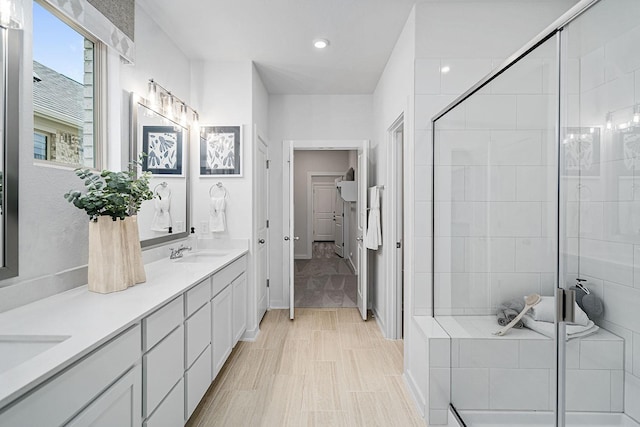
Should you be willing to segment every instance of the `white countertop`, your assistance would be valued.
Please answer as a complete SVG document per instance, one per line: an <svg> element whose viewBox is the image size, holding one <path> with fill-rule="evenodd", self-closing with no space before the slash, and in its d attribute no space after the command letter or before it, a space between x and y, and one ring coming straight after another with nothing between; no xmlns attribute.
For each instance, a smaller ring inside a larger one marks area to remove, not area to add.
<svg viewBox="0 0 640 427"><path fill-rule="evenodd" d="M0 409L25 392L46 380L81 358L189 288L247 253L247 247L229 249L227 254L210 263L182 263L164 259L144 265L148 281L123 291L109 294L90 293L85 285L0 314L0 335L15 335L70 336L66 340L5 372L0 373Z"/></svg>

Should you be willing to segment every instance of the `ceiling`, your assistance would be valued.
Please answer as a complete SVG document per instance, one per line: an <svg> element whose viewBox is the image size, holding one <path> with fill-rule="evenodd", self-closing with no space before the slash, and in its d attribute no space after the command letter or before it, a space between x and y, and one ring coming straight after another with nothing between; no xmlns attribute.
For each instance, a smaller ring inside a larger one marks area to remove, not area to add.
<svg viewBox="0 0 640 427"><path fill-rule="evenodd" d="M143 7L161 27L170 29L167 33L189 58L196 60L240 61L253 59L269 93L276 94L369 94L373 92L400 33L416 0L154 0L139 0ZM324 38L330 40L330 46L323 50L313 48L313 39Z"/></svg>

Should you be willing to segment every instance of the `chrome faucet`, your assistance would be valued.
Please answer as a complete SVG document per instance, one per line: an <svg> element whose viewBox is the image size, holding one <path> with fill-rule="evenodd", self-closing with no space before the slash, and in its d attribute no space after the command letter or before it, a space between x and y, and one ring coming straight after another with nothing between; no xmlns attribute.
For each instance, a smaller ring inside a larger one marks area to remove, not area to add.
<svg viewBox="0 0 640 427"><path fill-rule="evenodd" d="M184 257L183 256L183 252L186 251L190 251L193 249L190 247L186 247L182 245L177 249L169 248L171 252L170 257L171 260L176 259Z"/></svg>

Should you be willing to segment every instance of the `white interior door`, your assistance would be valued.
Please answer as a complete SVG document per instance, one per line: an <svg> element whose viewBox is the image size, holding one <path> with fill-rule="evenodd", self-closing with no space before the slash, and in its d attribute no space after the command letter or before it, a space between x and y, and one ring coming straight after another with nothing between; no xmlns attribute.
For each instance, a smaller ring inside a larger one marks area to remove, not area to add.
<svg viewBox="0 0 640 427"><path fill-rule="evenodd" d="M358 213L357 228L358 280L357 304L363 320L367 320L368 298L367 259L367 250L364 244L364 237L366 233L367 225L367 207L368 185L368 145L365 141L362 148L358 150L358 194L357 207Z"/></svg>
<svg viewBox="0 0 640 427"><path fill-rule="evenodd" d="M344 202L341 197L337 190L335 193L335 202L334 225L334 251L339 257L344 257ZM336 179L336 183L340 181L340 179Z"/></svg>
<svg viewBox="0 0 640 427"><path fill-rule="evenodd" d="M256 207L257 223L257 244L256 248L257 266L257 296L258 324L266 312L268 301L268 285L269 273L268 271L269 259L268 218L269 184L268 155L268 148L266 143L259 136L256 153L258 166L257 171L258 175L256 180L258 188L258 203Z"/></svg>
<svg viewBox="0 0 640 427"><path fill-rule="evenodd" d="M298 239L294 234L294 149L292 144L289 149L289 210L289 228L288 232L289 252L289 290L290 296L289 300L290 310L290 320L294 319L295 310L294 263L294 248L295 244Z"/></svg>
<svg viewBox="0 0 640 427"><path fill-rule="evenodd" d="M315 183L312 185L313 197L312 207L313 211L313 241L335 241L334 219L336 198L337 190L333 184L325 183Z"/></svg>

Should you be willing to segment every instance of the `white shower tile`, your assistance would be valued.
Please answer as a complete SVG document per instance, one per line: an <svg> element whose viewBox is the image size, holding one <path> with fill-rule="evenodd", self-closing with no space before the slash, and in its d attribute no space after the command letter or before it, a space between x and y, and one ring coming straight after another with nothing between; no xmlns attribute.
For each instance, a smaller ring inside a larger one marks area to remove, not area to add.
<svg viewBox="0 0 640 427"><path fill-rule="evenodd" d="M540 94L543 90L543 83L544 67L542 58L529 58L531 57L519 61L492 82L492 86L491 93L496 94Z"/></svg>
<svg viewBox="0 0 640 427"><path fill-rule="evenodd" d="M511 238L467 238L465 244L464 267L464 271L471 272L513 272L515 264L515 241Z"/></svg>
<svg viewBox="0 0 640 427"><path fill-rule="evenodd" d="M621 370L617 370L615 371L611 371L611 412L624 412L624 377L625 373Z"/></svg>
<svg viewBox="0 0 640 427"><path fill-rule="evenodd" d="M414 274L413 303L413 310L423 312L432 307L432 277L431 273L416 273Z"/></svg>
<svg viewBox="0 0 640 427"><path fill-rule="evenodd" d="M441 425L448 426L448 416L449 412L448 409L433 409L429 411L429 417L428 421L429 425Z"/></svg>
<svg viewBox="0 0 640 427"><path fill-rule="evenodd" d="M415 140L414 152L415 160L414 158L415 165L431 165L433 162L433 155L432 134L431 130L415 130L414 140Z"/></svg>
<svg viewBox="0 0 640 427"><path fill-rule="evenodd" d="M551 201L557 192L556 183L554 176L557 172L555 167L545 166L518 166L516 169L516 200L521 201Z"/></svg>
<svg viewBox="0 0 640 427"><path fill-rule="evenodd" d="M464 187L465 193L465 199L469 201L515 201L516 189L516 175L514 166L467 166L465 169L465 183Z"/></svg>
<svg viewBox="0 0 640 427"><path fill-rule="evenodd" d="M624 350L624 345L622 341L614 341L582 340L580 352L580 369L598 369L623 370Z"/></svg>
<svg viewBox="0 0 640 427"><path fill-rule="evenodd" d="M476 95L467 100L466 105L466 124L469 129L516 129L516 96L512 95Z"/></svg>
<svg viewBox="0 0 640 427"><path fill-rule="evenodd" d="M415 166L415 179L414 183L415 187L415 201L430 201L432 198L432 167L425 165Z"/></svg>
<svg viewBox="0 0 640 427"><path fill-rule="evenodd" d="M601 327L623 339L624 341L624 369L626 372L633 373L634 365L634 340L633 331L603 319L598 319L597 324ZM591 284L589 282L589 289L592 290Z"/></svg>
<svg viewBox="0 0 640 427"><path fill-rule="evenodd" d="M570 340L566 342L566 365L567 369L579 369L580 365L580 339Z"/></svg>
<svg viewBox="0 0 640 427"><path fill-rule="evenodd" d="M626 345L632 348L631 356L632 362L632 372L635 376L640 377L640 333L633 333L632 342L626 341Z"/></svg>
<svg viewBox="0 0 640 427"><path fill-rule="evenodd" d="M460 367L467 368L518 368L519 349L518 340L509 339L505 340L479 339L465 339L460 341L459 350L459 361Z"/></svg>
<svg viewBox="0 0 640 427"><path fill-rule="evenodd" d="M440 59L416 59L415 64L415 94L440 94Z"/></svg>
<svg viewBox="0 0 640 427"><path fill-rule="evenodd" d="M549 410L549 400L548 396L549 384L549 371L545 369L490 369L490 409L509 410Z"/></svg>
<svg viewBox="0 0 640 427"><path fill-rule="evenodd" d="M542 235L542 229L541 206L540 202L489 202L489 228L491 235L499 237L538 237Z"/></svg>
<svg viewBox="0 0 640 427"><path fill-rule="evenodd" d="M640 245L634 245L634 287L639 288L640 288Z"/></svg>
<svg viewBox="0 0 640 427"><path fill-rule="evenodd" d="M566 372L566 400L567 410L572 411L601 411L606 412L610 411L611 382L609 370L580 370L568 369Z"/></svg>
<svg viewBox="0 0 640 427"><path fill-rule="evenodd" d="M436 220L436 235L471 236L483 236L487 234L487 207L485 203L477 202L439 202Z"/></svg>
<svg viewBox="0 0 640 427"><path fill-rule="evenodd" d="M415 96L415 125L416 129L424 130L432 128L431 121L434 116L447 106L450 102L454 100L455 96L451 95L425 95L419 94ZM462 128L464 125L464 112L459 112L455 110L446 115L444 120L438 122L438 129L447 128Z"/></svg>
<svg viewBox="0 0 640 427"><path fill-rule="evenodd" d="M450 339L446 338L433 338L429 340L429 366L432 368L450 368Z"/></svg>
<svg viewBox="0 0 640 427"><path fill-rule="evenodd" d="M549 95L517 95L517 129L552 129L555 125L556 97Z"/></svg>
<svg viewBox="0 0 640 427"><path fill-rule="evenodd" d="M555 361L555 346L553 340L549 339L550 340L519 340L519 367L523 369L553 369Z"/></svg>
<svg viewBox="0 0 640 427"><path fill-rule="evenodd" d="M603 241L590 239L581 239L580 244L581 272L586 275L629 286L633 286L633 245L629 244Z"/></svg>
<svg viewBox="0 0 640 427"><path fill-rule="evenodd" d="M432 270L432 245L431 238L414 238L415 247L414 251L415 257L415 272L422 273L430 273Z"/></svg>
<svg viewBox="0 0 640 427"><path fill-rule="evenodd" d="M435 199L441 201L461 201L465 200L465 166L436 166L435 187Z"/></svg>
<svg viewBox="0 0 640 427"><path fill-rule="evenodd" d="M604 202L604 233L605 239L630 243L640 244L640 201L620 201L618 202Z"/></svg>
<svg viewBox="0 0 640 427"><path fill-rule="evenodd" d="M452 313L454 311L458 312L465 309L482 309L487 310L490 306L490 292L488 274L484 273L436 273L435 278L436 282L434 287L435 295L436 308L441 309L440 313L446 311Z"/></svg>
<svg viewBox="0 0 640 427"><path fill-rule="evenodd" d="M449 407L450 399L450 394L451 380L450 369L436 368L429 369L430 374L429 379L429 407L432 409L446 409Z"/></svg>
<svg viewBox="0 0 640 427"><path fill-rule="evenodd" d="M435 237L435 272L465 272L465 238L461 237Z"/></svg>
<svg viewBox="0 0 640 427"><path fill-rule="evenodd" d="M431 236L432 232L432 203L423 201L421 202L415 202L414 211L414 235L417 237L424 237Z"/></svg>
<svg viewBox="0 0 640 427"><path fill-rule="evenodd" d="M540 238L519 238L515 240L515 271L520 272L552 272L555 270L556 258L555 254L557 245L554 239Z"/></svg>
<svg viewBox="0 0 640 427"><path fill-rule="evenodd" d="M534 293L540 293L540 281L539 274L523 273L496 273L490 275L491 297L491 303L493 307L506 301L513 299L520 299L527 295Z"/></svg>
<svg viewBox="0 0 640 427"><path fill-rule="evenodd" d="M625 408L625 412L631 417L637 420L640 420L640 405L637 403L640 402L640 378L636 376L626 373L624 379L625 393L624 391Z"/></svg>
<svg viewBox="0 0 640 427"><path fill-rule="evenodd" d="M640 56L636 51L638 45L640 45L640 27L636 27L619 36L609 40L604 49L605 50L604 59L606 59L606 77L607 81L614 79L640 68Z"/></svg>
<svg viewBox="0 0 640 427"><path fill-rule="evenodd" d="M580 58L580 88L584 91L592 89L605 83L605 51L603 46L587 54Z"/></svg>
<svg viewBox="0 0 640 427"><path fill-rule="evenodd" d="M621 325L635 332L640 333L640 312L637 307L640 307L640 290L608 282L605 282L604 298L605 310L604 316L606 320L616 324Z"/></svg>
<svg viewBox="0 0 640 427"><path fill-rule="evenodd" d="M491 133L487 131L450 130L448 131L441 131L436 134L436 152L439 165L483 165L487 164L489 157L489 144Z"/></svg>
<svg viewBox="0 0 640 427"><path fill-rule="evenodd" d="M491 71L492 67L492 62L490 58L482 59L473 59L441 58L441 66L448 66L450 71L441 75L441 92L444 94L453 94L458 95L464 92L472 86L483 77Z"/></svg>
<svg viewBox="0 0 640 427"><path fill-rule="evenodd" d="M452 370L452 402L458 410L483 409L489 409L489 369L485 368L477 368L473 369L467 368L456 368Z"/></svg>
<svg viewBox="0 0 640 427"><path fill-rule="evenodd" d="M489 159L491 165L542 165L542 134L540 131L524 130L510 130L506 131L492 130L490 137L491 156Z"/></svg>

